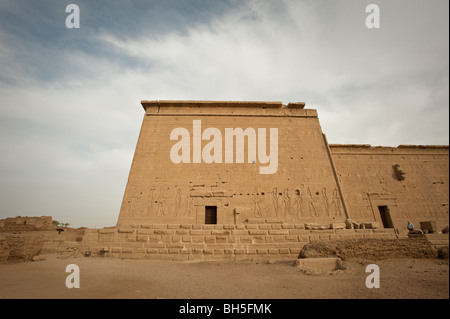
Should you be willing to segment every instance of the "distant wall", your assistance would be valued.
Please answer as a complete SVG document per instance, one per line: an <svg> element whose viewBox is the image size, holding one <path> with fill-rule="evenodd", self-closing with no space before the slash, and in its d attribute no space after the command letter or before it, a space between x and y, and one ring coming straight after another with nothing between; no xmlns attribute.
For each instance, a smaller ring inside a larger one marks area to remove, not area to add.
<svg viewBox="0 0 450 319"><path fill-rule="evenodd" d="M46 230L50 230L54 228L52 225L52 216L42 216L40 217L24 217L6 218L0 222L0 230L5 232L14 231L27 231Z"/></svg>

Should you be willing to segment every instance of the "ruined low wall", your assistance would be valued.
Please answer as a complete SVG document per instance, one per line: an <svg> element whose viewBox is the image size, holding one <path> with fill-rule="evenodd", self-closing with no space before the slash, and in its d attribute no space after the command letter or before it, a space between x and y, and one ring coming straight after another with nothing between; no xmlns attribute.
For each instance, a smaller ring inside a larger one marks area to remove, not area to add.
<svg viewBox="0 0 450 319"><path fill-rule="evenodd" d="M422 241L408 237L407 234L399 234L393 229L335 229L309 230L302 224L268 223L264 224L216 225L181 224L169 224L135 225L131 227L114 227L102 229L89 229L75 230L59 233L55 231L45 231L23 232L19 234L7 233L0 233L0 261L27 261L39 254L56 254L60 257L69 257L78 254L107 257L131 259L203 260L226 259L224 260L295 260L304 246L309 243L324 242L345 244L348 256L353 252L358 256L366 255L396 257L399 250L404 249L421 251L424 247L430 252L430 243L436 248L444 245L448 246L448 234L427 234ZM412 250L413 257L429 257L434 254L420 254L416 256Z"/></svg>
<svg viewBox="0 0 450 319"><path fill-rule="evenodd" d="M303 224L254 224L232 225L189 225L162 224L158 225L138 225L128 228L94 229L87 229L79 248L81 252L89 252L93 255L100 255L108 257L131 258L155 258L179 260L200 259L226 259L230 260L259 259L290 260L296 259L303 246L312 241L322 241L373 238L382 238L393 239L397 238L394 229L346 229L306 230Z"/></svg>
<svg viewBox="0 0 450 319"><path fill-rule="evenodd" d="M0 220L0 230L4 232L21 231L33 231L50 230L54 229L52 222L52 216L42 216L40 217L21 217L7 218L3 220Z"/></svg>
<svg viewBox="0 0 450 319"><path fill-rule="evenodd" d="M78 250L84 234L84 230L80 231L72 231L60 234L55 230L50 231L24 231L4 232L0 233L0 262L13 262L28 261L41 254L50 253L64 253L69 249L73 250Z"/></svg>
<svg viewBox="0 0 450 319"><path fill-rule="evenodd" d="M37 234L37 232L28 232L21 234L11 234L13 233L0 234L0 262L11 261L24 261L31 260L35 256L41 253L43 249L45 238Z"/></svg>
<svg viewBox="0 0 450 319"><path fill-rule="evenodd" d="M340 241L334 242L343 249L345 258L367 258L376 260L390 258L430 258L437 257L437 253L431 242L430 243L425 236L420 238L379 239L367 239Z"/></svg>

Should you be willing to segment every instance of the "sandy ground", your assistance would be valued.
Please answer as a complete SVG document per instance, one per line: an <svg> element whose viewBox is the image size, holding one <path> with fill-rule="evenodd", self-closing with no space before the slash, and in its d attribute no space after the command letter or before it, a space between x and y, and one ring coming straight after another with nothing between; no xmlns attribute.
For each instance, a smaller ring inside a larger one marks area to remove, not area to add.
<svg viewBox="0 0 450 319"><path fill-rule="evenodd" d="M175 261L153 260L128 260L92 257L71 257L63 260L54 255L48 255L44 261L0 264L0 298L50 298L54 299L67 298L139 298L162 299L347 299L389 299L398 298L402 299L449 298L449 260L429 259L392 259L379 261L359 260L351 260L344 263L348 270L343 273L322 275L305 275L292 262L243 261L241 262L217 261ZM380 288L368 289L365 284L366 278L369 274L365 272L366 265L376 263L380 270ZM64 271L69 264L77 264L80 270L80 288L67 288L65 284L66 277L70 275Z"/></svg>

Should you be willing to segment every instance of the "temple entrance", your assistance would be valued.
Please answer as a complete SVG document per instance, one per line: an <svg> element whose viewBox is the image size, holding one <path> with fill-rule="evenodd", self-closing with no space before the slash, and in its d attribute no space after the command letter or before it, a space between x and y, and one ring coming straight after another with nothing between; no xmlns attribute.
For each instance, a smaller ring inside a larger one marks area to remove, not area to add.
<svg viewBox="0 0 450 319"><path fill-rule="evenodd" d="M378 208L383 225L384 228L394 228L390 214L390 210L389 210L388 206L378 206Z"/></svg>
<svg viewBox="0 0 450 319"><path fill-rule="evenodd" d="M205 206L205 224L217 224L217 206Z"/></svg>

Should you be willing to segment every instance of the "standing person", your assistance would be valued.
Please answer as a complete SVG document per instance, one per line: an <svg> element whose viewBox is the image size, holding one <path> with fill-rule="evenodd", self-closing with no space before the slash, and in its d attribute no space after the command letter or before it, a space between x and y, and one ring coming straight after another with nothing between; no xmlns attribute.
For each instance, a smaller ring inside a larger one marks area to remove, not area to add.
<svg viewBox="0 0 450 319"><path fill-rule="evenodd" d="M414 230L414 226L409 220L408 222L407 227L410 232Z"/></svg>

